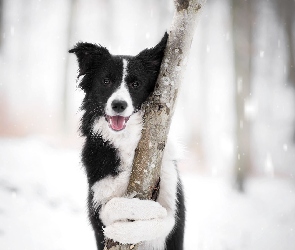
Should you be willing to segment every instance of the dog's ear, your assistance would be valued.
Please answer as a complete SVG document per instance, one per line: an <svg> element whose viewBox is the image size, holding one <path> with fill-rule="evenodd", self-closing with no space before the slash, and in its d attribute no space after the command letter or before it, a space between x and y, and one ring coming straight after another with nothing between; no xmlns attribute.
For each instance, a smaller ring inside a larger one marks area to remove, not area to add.
<svg viewBox="0 0 295 250"><path fill-rule="evenodd" d="M149 71L156 73L159 71L162 60L165 50L168 38L168 34L166 31L163 37L159 43L154 47L149 49L146 49L141 52L136 56L143 64L145 68Z"/></svg>
<svg viewBox="0 0 295 250"><path fill-rule="evenodd" d="M73 49L69 50L69 53L74 53L77 57L78 62L79 66L79 73L78 78L82 75L84 75L89 72L93 69L97 69L101 60L105 57L110 55L109 51L104 47L95 44L80 42L75 45Z"/></svg>

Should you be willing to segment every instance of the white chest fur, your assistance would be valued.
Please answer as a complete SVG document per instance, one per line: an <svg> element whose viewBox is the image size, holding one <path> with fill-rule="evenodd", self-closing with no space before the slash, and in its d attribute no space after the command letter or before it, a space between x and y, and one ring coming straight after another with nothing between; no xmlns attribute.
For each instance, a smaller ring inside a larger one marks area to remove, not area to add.
<svg viewBox="0 0 295 250"><path fill-rule="evenodd" d="M97 206L105 203L109 200L114 197L118 197L122 196L126 191L129 180L131 169L135 151L136 148L141 136L142 124L142 114L138 112L131 116L125 129L121 132L116 132L111 130L107 122L104 117L102 117L96 121L93 127L93 132L101 134L102 138L106 141L110 142L118 151L120 162L121 163L118 170L121 172L116 177L109 176L97 182L92 186L92 190L94 195L93 199L93 203Z"/></svg>
<svg viewBox="0 0 295 250"><path fill-rule="evenodd" d="M121 163L119 167L120 172L116 177L109 176L97 182L92 186L93 196L93 203L96 208L100 205L104 205L114 197L122 197L126 192L129 181L134 155L134 153L141 136L142 122L142 115L137 113L132 115L125 130L119 133L114 132L109 129L107 123L103 117L97 120L93 128L93 133L100 133L105 141L109 141L118 151ZM156 231L156 227L155 225L147 231L153 231L157 232L162 230L164 232L164 236L159 236L160 234L153 240L144 241L140 245L139 249L144 250L163 250L164 248L167 236L174 226L177 200L177 189L178 177L177 170L173 161L178 159L175 149L175 144L168 141L164 155L161 170L161 179L159 195L157 201L167 210L167 217L158 225L166 225L160 230ZM120 213L120 209L113 213Z"/></svg>
<svg viewBox="0 0 295 250"><path fill-rule="evenodd" d="M116 148L117 148L121 163L119 167L120 172L116 177L109 176L97 182L92 186L93 196L93 202L96 207L107 202L114 197L122 197L126 192L129 181L134 155L134 153L141 136L142 124L142 114L138 112L130 117L128 124L125 130L119 133L110 130L107 123L103 117L97 120L93 128L93 132L100 133L105 140L110 142ZM177 170L173 161L178 159L177 151L174 143L172 143L168 140L163 158L161 170L161 179L159 196L157 201L164 207L167 209L168 214L174 216L176 208L176 197L178 178Z"/></svg>

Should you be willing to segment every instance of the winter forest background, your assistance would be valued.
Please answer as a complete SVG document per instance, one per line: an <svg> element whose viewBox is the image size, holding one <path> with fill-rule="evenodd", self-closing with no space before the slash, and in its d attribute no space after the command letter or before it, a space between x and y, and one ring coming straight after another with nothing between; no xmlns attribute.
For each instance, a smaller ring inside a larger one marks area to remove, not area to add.
<svg viewBox="0 0 295 250"><path fill-rule="evenodd" d="M263 0L259 1L227 0L208 0L197 28L171 131L185 146L184 160L179 165L186 193L187 207L186 249L196 250L295 250L295 30L295 0ZM83 142L77 131L81 114L78 109L84 92L76 88L77 65L75 57L66 53L78 41L98 43L109 48L112 53L136 55L141 50L155 45L169 27L173 14L173 0L66 0L62 1L54 0L0 0L0 237L0 249L6 250L27 249L95 249L94 238L87 219L86 208L86 179L78 156Z"/></svg>

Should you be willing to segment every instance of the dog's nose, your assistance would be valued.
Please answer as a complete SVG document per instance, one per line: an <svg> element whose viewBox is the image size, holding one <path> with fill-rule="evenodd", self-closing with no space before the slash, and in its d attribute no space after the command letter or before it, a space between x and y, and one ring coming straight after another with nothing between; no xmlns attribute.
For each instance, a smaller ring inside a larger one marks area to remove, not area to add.
<svg viewBox="0 0 295 250"><path fill-rule="evenodd" d="M111 105L113 110L118 113L121 113L125 110L127 106L127 102L125 101L114 100Z"/></svg>

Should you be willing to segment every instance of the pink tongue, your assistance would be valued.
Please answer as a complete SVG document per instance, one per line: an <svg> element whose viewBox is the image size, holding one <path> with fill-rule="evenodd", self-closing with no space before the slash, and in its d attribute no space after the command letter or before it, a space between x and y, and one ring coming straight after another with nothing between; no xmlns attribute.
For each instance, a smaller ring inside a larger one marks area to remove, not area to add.
<svg viewBox="0 0 295 250"><path fill-rule="evenodd" d="M112 129L117 131L121 130L125 128L125 117L121 116L110 116L110 125Z"/></svg>

